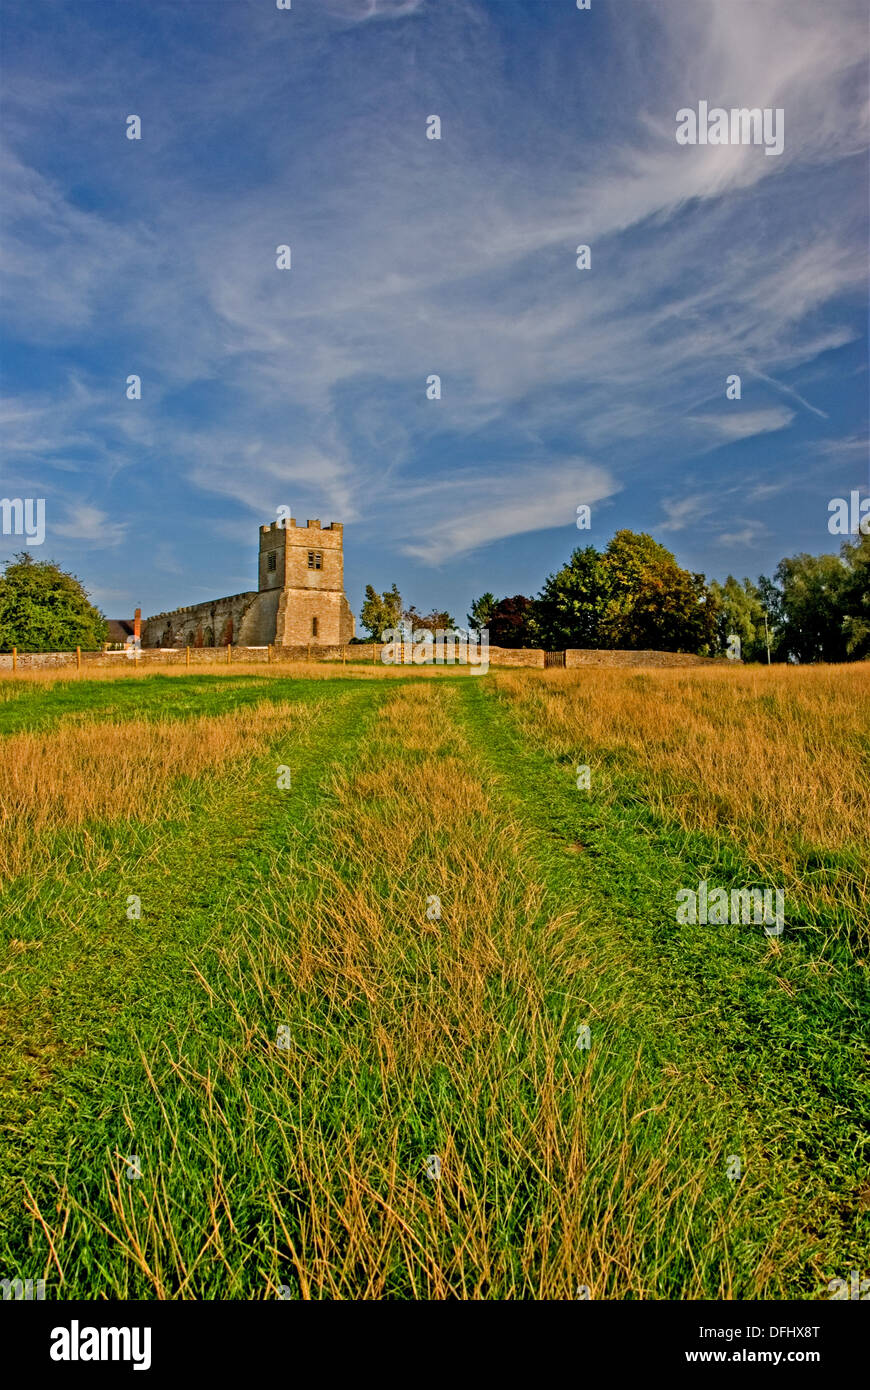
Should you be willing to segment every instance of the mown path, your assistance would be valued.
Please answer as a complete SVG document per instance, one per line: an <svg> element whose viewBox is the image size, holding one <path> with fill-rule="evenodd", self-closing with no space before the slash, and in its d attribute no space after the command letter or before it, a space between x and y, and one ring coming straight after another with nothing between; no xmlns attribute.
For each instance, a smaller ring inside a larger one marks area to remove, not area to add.
<svg viewBox="0 0 870 1390"><path fill-rule="evenodd" d="M637 799L631 766L604 774L604 785L590 793L577 790L572 766L528 747L506 708L481 687L464 687L466 719L513 808L529 831L529 859L563 902L574 901L588 926L590 946L608 963L606 995L618 984L624 1020L664 1098L674 1081L669 1108L682 1096L690 1124L718 1112L708 1131L710 1166L724 1168L727 1154L741 1156L746 1197L742 1240L755 1233L759 1264L738 1296L817 1297L841 1263L867 1264L870 1251L870 1197L865 1158L870 1101L865 1055L866 994L857 980L851 994L831 990L826 974L814 972L793 921L781 940L767 938L761 926L676 924L676 890L696 886L700 878L731 887L755 882L736 845L718 852L706 837L663 826Z"/></svg>

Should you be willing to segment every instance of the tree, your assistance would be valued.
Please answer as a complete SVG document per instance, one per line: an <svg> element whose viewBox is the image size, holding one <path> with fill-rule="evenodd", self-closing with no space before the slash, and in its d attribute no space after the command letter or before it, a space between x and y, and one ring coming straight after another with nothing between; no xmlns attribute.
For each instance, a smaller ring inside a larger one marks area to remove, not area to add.
<svg viewBox="0 0 870 1390"><path fill-rule="evenodd" d="M783 661L788 658L783 643L783 629L784 617L782 607L782 595L778 587L770 577L762 575L758 578L758 589L762 606L767 618L767 639L769 643L771 661Z"/></svg>
<svg viewBox="0 0 870 1390"><path fill-rule="evenodd" d="M533 645L534 639L529 624L533 609L533 600L521 595L517 595L512 598L505 598L496 603L489 624L489 641L491 645L509 648L519 648Z"/></svg>
<svg viewBox="0 0 870 1390"><path fill-rule="evenodd" d="M385 631L397 628L402 618L402 599L394 582L391 589L380 596L370 584L366 586L364 603L360 615L362 624L369 632L369 641L380 642Z"/></svg>
<svg viewBox="0 0 870 1390"><path fill-rule="evenodd" d="M413 630L427 630L433 632L455 630L455 623L452 617L445 611L433 611L426 615L420 614L412 604L402 615L405 621L410 625Z"/></svg>
<svg viewBox="0 0 870 1390"><path fill-rule="evenodd" d="M775 572L772 588L776 591L777 629L777 656L799 662L834 662L846 659L848 637L844 627L848 582L848 566L835 555L814 556L802 553L781 560Z"/></svg>
<svg viewBox="0 0 870 1390"><path fill-rule="evenodd" d="M870 658L870 536L859 535L855 540L844 541L839 557L831 554L815 556L804 553L783 559L777 567L773 579L761 576L757 587L771 624L771 647L773 659L797 662L864 660Z"/></svg>
<svg viewBox="0 0 870 1390"><path fill-rule="evenodd" d="M567 648L597 648L601 645L600 626L607 594L607 577L601 563L602 558L592 545L574 550L567 564L555 574L548 577L540 594L534 603L532 626L537 643L550 650L563 650Z"/></svg>
<svg viewBox="0 0 870 1390"><path fill-rule="evenodd" d="M107 626L104 616L89 603L87 591L76 577L63 571L53 562L35 560L30 552L21 552L6 564L0 583L0 650L9 651L14 647L31 652L72 650L78 646L86 650L98 650L106 640Z"/></svg>
<svg viewBox="0 0 870 1390"><path fill-rule="evenodd" d="M481 631L488 628L496 605L495 596L490 592L486 592L473 602L467 615L467 623L472 630Z"/></svg>
<svg viewBox="0 0 870 1390"><path fill-rule="evenodd" d="M616 533L601 555L591 545L574 551L568 564L548 579L534 606L532 626L540 643L555 649L569 647L635 649L648 648L695 653L717 651L716 625L717 601L707 588L704 576L681 569L671 552L647 534L623 530Z"/></svg>
<svg viewBox="0 0 870 1390"><path fill-rule="evenodd" d="M716 626L717 606L708 589L703 575L682 569L671 552L647 534L621 530L614 535L604 552L603 565L607 595L600 627L601 646L609 648L635 650L647 648L678 652L713 652L716 648Z"/></svg>
<svg viewBox="0 0 870 1390"><path fill-rule="evenodd" d="M853 542L847 541L842 545L841 556L846 572L843 583L842 596L842 626L847 656L853 660L865 660L870 658L870 535L865 534Z"/></svg>
<svg viewBox="0 0 870 1390"><path fill-rule="evenodd" d="M719 648L724 650L731 635L736 634L740 639L742 659L752 662L766 660L765 607L760 588L747 578L740 583L730 574L722 586L715 580L710 582L710 590L717 604L717 639Z"/></svg>

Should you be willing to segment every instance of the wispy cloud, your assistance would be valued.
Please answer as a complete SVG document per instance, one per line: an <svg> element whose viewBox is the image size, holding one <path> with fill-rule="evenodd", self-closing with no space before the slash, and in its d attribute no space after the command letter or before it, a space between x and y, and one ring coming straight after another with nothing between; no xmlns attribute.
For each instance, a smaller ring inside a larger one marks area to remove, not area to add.
<svg viewBox="0 0 870 1390"><path fill-rule="evenodd" d="M543 487L540 466L530 461L519 476L508 478L493 470L438 481L437 486L418 485L405 500L412 501L426 519L425 531L416 538L400 542L402 552L435 565L499 540L523 534L576 524L577 506L583 504L591 505L615 494L619 487L607 470L576 459L547 464L546 483Z"/></svg>
<svg viewBox="0 0 870 1390"><path fill-rule="evenodd" d="M65 521L57 523L50 527L50 534L74 540L87 546L114 548L123 543L127 536L129 526L129 522L113 520L100 508L83 504L75 504L69 508Z"/></svg>
<svg viewBox="0 0 870 1390"><path fill-rule="evenodd" d="M717 415L691 416L691 421L728 440L746 439L756 435L774 432L788 427L794 419L794 412L782 407L773 407L755 410L742 410L736 401L723 408L722 413Z"/></svg>

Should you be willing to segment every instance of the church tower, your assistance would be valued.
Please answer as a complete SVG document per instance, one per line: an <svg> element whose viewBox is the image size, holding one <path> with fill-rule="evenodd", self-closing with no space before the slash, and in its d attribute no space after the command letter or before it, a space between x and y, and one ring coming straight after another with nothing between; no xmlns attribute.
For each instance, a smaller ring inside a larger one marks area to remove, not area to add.
<svg viewBox="0 0 870 1390"><path fill-rule="evenodd" d="M308 520L305 528L297 527L295 519L289 518L283 523L277 521L260 528L259 575L259 593L278 591L274 642L278 645L344 645L354 636L354 619L344 593L343 576L343 525L334 522L322 528L319 520Z"/></svg>

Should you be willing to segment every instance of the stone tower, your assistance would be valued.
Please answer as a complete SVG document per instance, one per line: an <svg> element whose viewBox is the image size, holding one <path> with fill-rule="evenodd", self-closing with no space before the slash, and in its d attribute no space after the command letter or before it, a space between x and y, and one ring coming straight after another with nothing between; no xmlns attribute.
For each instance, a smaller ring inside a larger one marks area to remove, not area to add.
<svg viewBox="0 0 870 1390"><path fill-rule="evenodd" d="M259 555L259 593L277 598L274 641L278 645L336 645L348 643L354 634L354 619L344 593L343 576L343 525L334 522L322 528L319 520L308 520L303 530L292 517L284 523L276 522L261 527Z"/></svg>
<svg viewBox="0 0 870 1390"><path fill-rule="evenodd" d="M343 526L336 522L322 529L319 520L308 521L304 530L292 519L260 527L258 589L162 613L146 619L142 625L142 646L163 648L228 646L335 646L347 644L354 635L354 619L343 591Z"/></svg>

